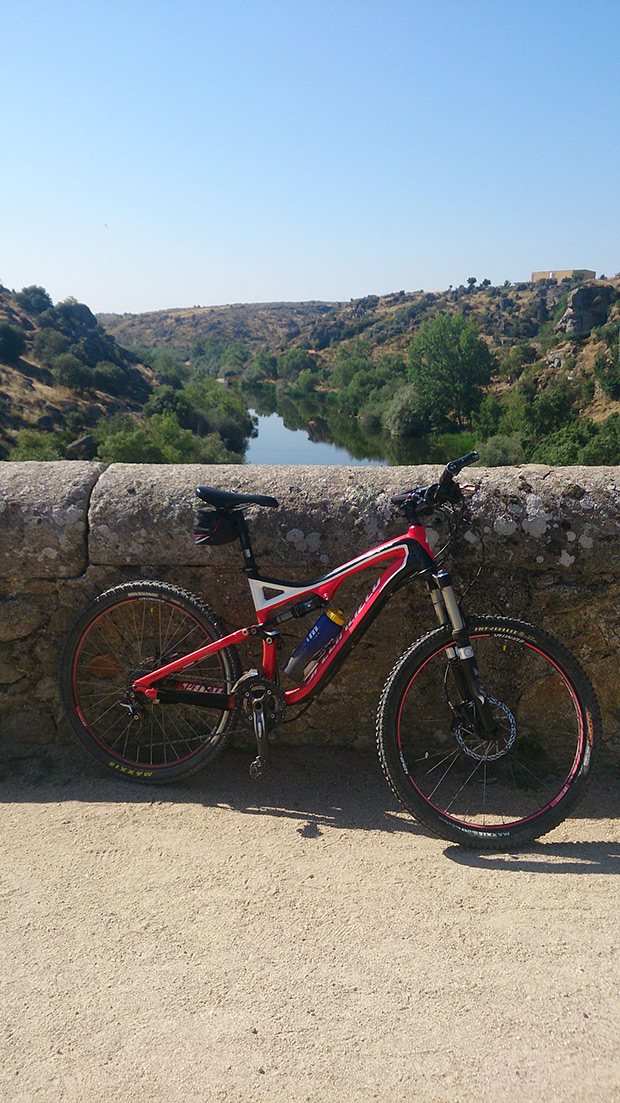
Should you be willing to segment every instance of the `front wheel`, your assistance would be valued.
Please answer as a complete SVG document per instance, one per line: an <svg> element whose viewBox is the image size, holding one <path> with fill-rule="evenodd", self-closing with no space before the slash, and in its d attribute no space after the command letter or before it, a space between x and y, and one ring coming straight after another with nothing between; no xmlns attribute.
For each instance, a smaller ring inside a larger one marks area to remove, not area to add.
<svg viewBox="0 0 620 1103"><path fill-rule="evenodd" d="M234 713L227 709L208 709L185 703L164 704L134 693L131 686L138 677L201 648L224 635L223 628L213 611L201 600L178 587L156 581L140 581L121 584L99 596L82 613L68 637L61 663L60 690L67 717L77 737L91 754L109 770L140 782L168 781L194 773L222 749L234 724ZM203 687L221 695L224 704L241 672L240 658L234 648L226 648L186 669L194 690Z"/></svg>
<svg viewBox="0 0 620 1103"><path fill-rule="evenodd" d="M440 837L472 847L495 851L530 842L560 824L583 792L591 768L594 745L602 724L595 692L577 660L553 637L534 626L513 620L483 617L470 619L467 625L482 683L496 725L492 736L481 727L475 702L457 688L463 685L450 628L438 628L413 645L396 664L383 691L377 718L377 743L382 768L394 793L413 816Z"/></svg>

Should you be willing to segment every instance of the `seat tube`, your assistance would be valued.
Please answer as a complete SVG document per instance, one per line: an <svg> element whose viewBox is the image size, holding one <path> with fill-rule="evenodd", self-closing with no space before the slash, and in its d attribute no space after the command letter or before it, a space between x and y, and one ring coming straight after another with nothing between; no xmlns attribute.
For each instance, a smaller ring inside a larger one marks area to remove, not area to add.
<svg viewBox="0 0 620 1103"><path fill-rule="evenodd" d="M274 680L276 676L277 652L277 648L279 640L279 633L275 632L268 636L263 638L262 667L263 675L269 679Z"/></svg>
<svg viewBox="0 0 620 1103"><path fill-rule="evenodd" d="M246 573L258 573L258 567L254 558L248 527L245 517L240 513L238 519L238 534L243 554L245 565L243 569Z"/></svg>

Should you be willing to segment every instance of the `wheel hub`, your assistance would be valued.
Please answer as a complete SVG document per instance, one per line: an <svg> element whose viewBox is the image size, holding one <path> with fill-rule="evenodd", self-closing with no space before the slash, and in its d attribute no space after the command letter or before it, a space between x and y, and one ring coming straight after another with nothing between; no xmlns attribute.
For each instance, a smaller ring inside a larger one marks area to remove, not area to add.
<svg viewBox="0 0 620 1103"><path fill-rule="evenodd" d="M491 761L496 760L506 755L513 745L516 738L516 721L513 715L505 704L492 698L488 698L488 702L492 707L495 721L498 729L497 734L494 738L490 738L481 731L478 720L472 715L458 723L454 731L455 736L462 750L470 757L478 761Z"/></svg>

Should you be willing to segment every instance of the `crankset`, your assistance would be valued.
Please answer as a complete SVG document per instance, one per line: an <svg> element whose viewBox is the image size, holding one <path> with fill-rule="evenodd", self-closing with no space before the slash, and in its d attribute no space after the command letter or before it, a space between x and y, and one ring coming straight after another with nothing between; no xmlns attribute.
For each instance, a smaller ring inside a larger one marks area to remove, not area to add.
<svg viewBox="0 0 620 1103"><path fill-rule="evenodd" d="M252 778L259 778L270 765L270 757L268 732L279 723L284 716L286 704L283 692L275 683L266 678L260 676L256 670L250 670L239 679L233 690L235 707L243 722L254 731L258 754L251 764L250 773Z"/></svg>

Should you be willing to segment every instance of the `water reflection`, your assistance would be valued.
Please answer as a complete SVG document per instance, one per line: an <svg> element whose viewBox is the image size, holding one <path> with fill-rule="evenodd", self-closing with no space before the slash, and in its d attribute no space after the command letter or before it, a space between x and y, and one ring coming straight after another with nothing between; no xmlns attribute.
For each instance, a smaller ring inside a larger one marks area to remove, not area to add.
<svg viewBox="0 0 620 1103"><path fill-rule="evenodd" d="M257 424L257 436L250 440L246 452L246 462L252 464L292 464L315 465L322 464L395 466L445 462L474 448L476 442L470 433L434 435L417 438L397 438L385 433L368 433L363 431L359 420L333 408L329 409L313 394L293 402L288 395L277 405L274 387L265 387L247 394L246 399Z"/></svg>
<svg viewBox="0 0 620 1103"><path fill-rule="evenodd" d="M258 435L250 440L246 452L246 462L250 464L356 465L387 465L387 459L356 458L345 448L339 447L327 439L322 439L323 434L327 435L327 427L309 423L307 430L287 428L280 414L256 415L252 409L250 412L257 418Z"/></svg>

